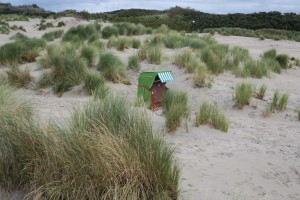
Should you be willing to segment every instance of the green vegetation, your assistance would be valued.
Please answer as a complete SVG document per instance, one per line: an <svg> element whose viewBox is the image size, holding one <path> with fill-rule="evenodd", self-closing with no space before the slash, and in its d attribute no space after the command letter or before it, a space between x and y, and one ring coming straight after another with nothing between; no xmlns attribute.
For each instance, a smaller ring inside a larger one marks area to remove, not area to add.
<svg viewBox="0 0 300 200"><path fill-rule="evenodd" d="M289 56L285 54L280 54L276 56L276 60L277 60L281 67L282 68L287 69L288 67L289 60Z"/></svg>
<svg viewBox="0 0 300 200"><path fill-rule="evenodd" d="M59 27L66 26L66 25L63 21L59 21L61 22L58 22L57 27Z"/></svg>
<svg viewBox="0 0 300 200"><path fill-rule="evenodd" d="M277 53L275 49L271 49L263 53L261 60L256 61L254 60L250 57L248 52L243 56L239 58L238 54L236 52L232 52L234 59L230 61L231 60L226 60L225 62L233 71L236 76L243 77L249 77L249 76L257 78L261 78L265 76L269 76L271 72L280 73L282 69L284 69L288 68L288 61L289 59L287 55L281 54L277 55ZM242 64L242 67L240 67L240 64Z"/></svg>
<svg viewBox="0 0 300 200"><path fill-rule="evenodd" d="M239 27L243 29L253 29L251 30L266 29L259 31L268 35L276 34L278 30L271 30L274 29L280 29L279 32L284 32L285 29L290 30L299 31L300 29L299 23L300 19L299 15L295 13L285 13L283 14L279 12L262 12L246 14L239 13L223 15L225 14L213 14L205 13L189 8L182 8L177 6L163 11L153 10L135 9L121 10L110 12L93 14L92 17L114 22L118 22L122 21L124 22L141 23L147 27L157 28L164 24L174 30L181 30L190 32L197 31L214 32L211 30L204 30L210 28L233 27ZM265 34L257 34L261 36Z"/></svg>
<svg viewBox="0 0 300 200"><path fill-rule="evenodd" d="M11 66L9 70L6 72L7 74L8 79L10 83L10 84L15 85L18 87L23 87L27 86L30 81L32 80L32 75L31 77L30 72L28 68L24 69L26 70L22 70L17 66Z"/></svg>
<svg viewBox="0 0 300 200"><path fill-rule="evenodd" d="M129 57L128 60L128 68L132 69L132 70L137 72L140 71L141 66L140 64L140 60L138 56L137 55L133 55Z"/></svg>
<svg viewBox="0 0 300 200"><path fill-rule="evenodd" d="M4 34L8 35L10 33L9 28L9 27L4 25L0 25L0 34Z"/></svg>
<svg viewBox="0 0 300 200"><path fill-rule="evenodd" d="M27 16L18 14L4 14L0 15L0 22L13 21L29 21L29 18Z"/></svg>
<svg viewBox="0 0 300 200"><path fill-rule="evenodd" d="M160 44L153 46L149 47L149 49L147 51L147 59L150 64L154 64L158 65L161 64L163 56L162 49L162 45L158 45Z"/></svg>
<svg viewBox="0 0 300 200"><path fill-rule="evenodd" d="M29 62L33 62L38 55L39 51L46 46L46 42L44 40L35 38L29 38L25 38L16 40L15 42L9 43L4 45L0 47L0 64L4 64L9 63L13 64L14 63L18 63L26 61Z"/></svg>
<svg viewBox="0 0 300 200"><path fill-rule="evenodd" d="M215 74L219 74L223 72L224 71L226 66L224 65L223 61L227 54L229 50L229 49L228 45L213 44L213 45L207 47L201 51L201 60L206 63L207 68L213 73Z"/></svg>
<svg viewBox="0 0 300 200"><path fill-rule="evenodd" d="M118 30L116 27L111 26L107 26L103 28L102 32L102 36L104 39L111 38L109 37L113 36L117 37L119 35Z"/></svg>
<svg viewBox="0 0 300 200"><path fill-rule="evenodd" d="M273 95L272 102L269 104L268 105L267 110L264 115L268 116L271 112L275 112L275 110L281 111L281 112L285 110L286 110L287 105L288 101L288 94L285 94L281 95L278 90L276 90Z"/></svg>
<svg viewBox="0 0 300 200"><path fill-rule="evenodd" d="M297 111L298 115L298 119L300 122L300 110Z"/></svg>
<svg viewBox="0 0 300 200"><path fill-rule="evenodd" d="M38 83L38 87L46 87L53 84L54 93L61 95L68 90L73 86L80 84L86 74L86 64L80 56L76 54L76 49L72 46L66 45L64 46L53 46L48 48L47 51L48 53L42 61L40 61L44 66L42 67L50 67L51 70L48 75L47 73L40 79Z"/></svg>
<svg viewBox="0 0 300 200"><path fill-rule="evenodd" d="M28 39L28 37L23 34L19 32L18 32L13 36L9 38L12 40L21 40L21 41L25 39Z"/></svg>
<svg viewBox="0 0 300 200"><path fill-rule="evenodd" d="M169 89L165 94L163 98L162 104L163 110L166 116L166 127L168 132L172 132L176 130L181 124L183 119L187 119L189 115L190 111L188 105L188 98L187 93L182 91L172 90Z"/></svg>
<svg viewBox="0 0 300 200"><path fill-rule="evenodd" d="M64 31L62 30L58 30L50 32L44 34L42 37L44 39L48 41L53 41L55 39L59 38L63 35Z"/></svg>
<svg viewBox="0 0 300 200"><path fill-rule="evenodd" d="M249 105L250 104L250 100L252 95L252 87L251 83L248 83L244 82L242 83L237 85L235 89L235 106L240 109L242 109L245 105Z"/></svg>
<svg viewBox="0 0 300 200"><path fill-rule="evenodd" d="M145 60L147 57L147 47L148 49L147 45L143 44L142 44L139 49L138 54L139 57L141 61Z"/></svg>
<svg viewBox="0 0 300 200"><path fill-rule="evenodd" d="M300 33L297 31L286 30L266 29L252 30L240 28L208 28L210 29L206 29L202 32L211 33L218 32L219 34L226 35L242 36L249 37L253 37L261 39L261 40L267 38L267 39L280 40L289 40L300 41Z"/></svg>
<svg viewBox="0 0 300 200"><path fill-rule="evenodd" d="M99 93L100 89L102 94L101 98L105 98L108 93L108 88L105 83L104 77L101 74L97 73L88 73L84 79L84 84L83 88L87 93L91 95L96 93L96 89Z"/></svg>
<svg viewBox="0 0 300 200"><path fill-rule="evenodd" d="M89 67L95 64L95 60L96 60L97 53L94 47L92 46L84 46L81 48L81 52L80 52L82 57L86 60Z"/></svg>
<svg viewBox="0 0 300 200"><path fill-rule="evenodd" d="M138 47L139 49L141 45L141 41L139 39L133 38L132 39L132 48L138 49Z"/></svg>
<svg viewBox="0 0 300 200"><path fill-rule="evenodd" d="M9 190L20 189L26 192L28 198L33 199L40 198L40 194L47 199L125 199L129 198L138 199L142 197L146 199L177 199L179 194L179 168L174 160L174 150L167 146L159 134L155 133L152 127L151 120L144 112L131 108L126 100L117 96L110 96L102 101L89 102L82 110L76 110L71 119L63 127L53 123L44 128L33 120L33 114L30 103L19 96L12 93L11 89L6 86L0 86L0 102L1 106L0 125L2 129L0 133L0 168L1 188Z"/></svg>
<svg viewBox="0 0 300 200"><path fill-rule="evenodd" d="M271 59L275 59L276 57L277 52L276 49L271 49L269 50L265 52L264 51L263 58L268 59L268 58Z"/></svg>
<svg viewBox="0 0 300 200"><path fill-rule="evenodd" d="M220 130L227 133L229 125L228 120L221 110L220 111L216 105L212 103L205 101L200 105L200 109L199 111L196 115L196 123L195 123L197 127L200 125L204 124L208 124L212 126L216 129Z"/></svg>
<svg viewBox="0 0 300 200"><path fill-rule="evenodd" d="M102 37L106 39L112 36L114 36L116 37L120 35L132 36L133 35L141 35L147 33L151 33L152 31L152 29L147 28L140 24L136 24L124 22L119 22L121 23L115 23L111 26L107 26L103 28L102 33Z"/></svg>
<svg viewBox="0 0 300 200"><path fill-rule="evenodd" d="M267 91L267 87L264 83L263 85L261 85L258 92L256 96L258 99L263 100L265 95L266 89Z"/></svg>
<svg viewBox="0 0 300 200"><path fill-rule="evenodd" d="M111 53L105 53L101 55L100 56L100 60L97 67L99 67L98 68L106 79L115 82L119 82L127 84L129 82L127 76L126 67L125 69L124 65L120 59L115 55Z"/></svg>
<svg viewBox="0 0 300 200"><path fill-rule="evenodd" d="M46 30L48 28L54 27L53 23L49 22L45 23L47 24L41 23L38 29L39 30Z"/></svg>
<svg viewBox="0 0 300 200"><path fill-rule="evenodd" d="M300 59L296 59L295 64L296 66L300 67Z"/></svg>
<svg viewBox="0 0 300 200"><path fill-rule="evenodd" d="M147 108L147 106L145 102L143 97L142 96L138 96L140 97L137 97L134 103L134 106L137 107Z"/></svg>
<svg viewBox="0 0 300 200"><path fill-rule="evenodd" d="M192 53L192 51L188 49L181 52L180 52L175 55L174 64L181 68L187 68L193 58Z"/></svg>
<svg viewBox="0 0 300 200"><path fill-rule="evenodd" d="M208 86L208 84L206 80L207 78L207 67L205 65L201 64L195 69L195 70L193 78L194 80L194 85L197 87L204 87Z"/></svg>
<svg viewBox="0 0 300 200"><path fill-rule="evenodd" d="M132 42L131 38L125 37L120 37L114 38L116 37L111 37L108 43L108 47L117 47L115 48L119 51L124 51L124 49L127 49L131 47L132 46Z"/></svg>
<svg viewBox="0 0 300 200"><path fill-rule="evenodd" d="M104 50L105 48L105 43L104 42L100 40L95 40L97 41L94 41L88 44L96 48L98 52L99 50L100 52Z"/></svg>
<svg viewBox="0 0 300 200"><path fill-rule="evenodd" d="M282 111L286 110L286 108L288 103L288 99L289 95L288 94L285 94L281 95L281 96L278 103L278 110L282 112Z"/></svg>
<svg viewBox="0 0 300 200"><path fill-rule="evenodd" d="M87 40L96 36L98 39L100 36L101 25L94 23L95 24L81 25L76 26L78 27L73 27L68 30L64 35L62 40L65 42L82 43Z"/></svg>

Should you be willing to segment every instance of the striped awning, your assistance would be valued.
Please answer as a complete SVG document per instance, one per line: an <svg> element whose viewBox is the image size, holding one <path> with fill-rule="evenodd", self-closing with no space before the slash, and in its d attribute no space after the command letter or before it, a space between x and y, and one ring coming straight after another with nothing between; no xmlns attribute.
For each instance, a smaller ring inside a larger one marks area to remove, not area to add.
<svg viewBox="0 0 300 200"><path fill-rule="evenodd" d="M162 83L167 82L173 81L173 79L172 75L170 71L166 72L158 72L158 75Z"/></svg>

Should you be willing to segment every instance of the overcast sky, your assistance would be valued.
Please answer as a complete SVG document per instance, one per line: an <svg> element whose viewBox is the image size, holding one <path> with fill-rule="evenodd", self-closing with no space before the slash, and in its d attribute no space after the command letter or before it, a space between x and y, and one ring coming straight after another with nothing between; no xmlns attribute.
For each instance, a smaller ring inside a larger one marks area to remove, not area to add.
<svg viewBox="0 0 300 200"><path fill-rule="evenodd" d="M116 10L120 9L139 8L150 9L163 10L177 5L183 7L189 7L203 12L224 14L227 13L245 13L265 11L270 11L291 12L300 13L300 0L231 0L164 0L85 0L87 1L79 0L11 0L10 3L14 5L35 4L39 5L47 10L56 11L60 11L68 9L74 9L79 11L86 10L90 12L102 12Z"/></svg>

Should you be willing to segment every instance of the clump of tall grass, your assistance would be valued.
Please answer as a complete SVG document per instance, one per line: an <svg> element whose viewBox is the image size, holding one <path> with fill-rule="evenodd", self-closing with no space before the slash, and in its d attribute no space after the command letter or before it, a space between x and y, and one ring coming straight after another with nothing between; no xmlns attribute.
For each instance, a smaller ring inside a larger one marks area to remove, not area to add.
<svg viewBox="0 0 300 200"><path fill-rule="evenodd" d="M120 23L116 23L112 26L114 27L118 30L118 34L123 35L131 36L134 35L139 35L143 34L147 32L150 33L151 31L151 29L145 27L144 25L140 24L136 24L125 22L118 22Z"/></svg>
<svg viewBox="0 0 300 200"><path fill-rule="evenodd" d="M175 55L174 64L181 68L186 68L193 58L192 53L192 51L190 50L185 50L182 52L180 52Z"/></svg>
<svg viewBox="0 0 300 200"><path fill-rule="evenodd" d="M50 32L44 34L42 37L44 39L48 41L53 41L55 39L59 38L63 35L64 31L65 30L58 30Z"/></svg>
<svg viewBox="0 0 300 200"><path fill-rule="evenodd" d="M132 41L132 48L138 49L138 47L139 49L141 45L141 41L139 39L133 38Z"/></svg>
<svg viewBox="0 0 300 200"><path fill-rule="evenodd" d="M101 34L102 32L102 36L105 40L106 39L110 37L113 36L117 37L119 35L119 31L117 27L111 26L107 26L103 28Z"/></svg>
<svg viewBox="0 0 300 200"><path fill-rule="evenodd" d="M96 73L87 73L87 74L84 78L84 84L83 88L87 93L91 95L95 93L98 88L106 88L108 89L105 83L104 77L100 74ZM102 90L103 93L106 90ZM107 94L107 91L104 93ZM104 96L106 96L105 94Z"/></svg>
<svg viewBox="0 0 300 200"><path fill-rule="evenodd" d="M162 49L162 45L158 45L160 44L152 46L147 50L147 59L150 64L157 64L157 65L161 64L163 56Z"/></svg>
<svg viewBox="0 0 300 200"><path fill-rule="evenodd" d="M147 48L148 48L146 44L142 44L139 49L138 54L139 57L141 61L145 60L147 57Z"/></svg>
<svg viewBox="0 0 300 200"><path fill-rule="evenodd" d="M139 57L137 55L133 55L129 57L128 60L128 68L132 69L134 71L138 72L140 69L141 68L140 61Z"/></svg>
<svg viewBox="0 0 300 200"><path fill-rule="evenodd" d="M49 86L41 83L48 83L53 85L54 92L60 95L67 91L72 87L79 84L82 81L86 74L86 62L78 55L77 55L75 47L67 45L65 46L55 46L48 49L48 53L46 60L48 63L51 70L50 74L44 75L47 77L47 81L43 80L46 77L42 77L38 82L38 86L45 86L43 87Z"/></svg>
<svg viewBox="0 0 300 200"><path fill-rule="evenodd" d="M57 25L57 27L59 27L66 26L66 25L63 21L59 21Z"/></svg>
<svg viewBox="0 0 300 200"><path fill-rule="evenodd" d="M276 57L277 52L276 49L271 49L269 50L265 52L264 51L263 58L275 59Z"/></svg>
<svg viewBox="0 0 300 200"><path fill-rule="evenodd" d="M232 53L233 61L233 66L231 67L235 68L238 67L241 62L244 62L250 59L251 59L248 49L246 49L239 47L233 47L230 51L231 55ZM229 69L231 68L227 66Z"/></svg>
<svg viewBox="0 0 300 200"><path fill-rule="evenodd" d="M22 70L17 66L13 65L13 67L12 65L8 71L6 71L9 82L13 85L16 85L18 87L23 87L28 85L32 79L32 77L28 68L24 69L26 70Z"/></svg>
<svg viewBox="0 0 300 200"><path fill-rule="evenodd" d="M116 43L116 47L118 51L124 51L124 49L130 48L132 45L131 41L132 42L129 38L121 37L117 39Z"/></svg>
<svg viewBox="0 0 300 200"><path fill-rule="evenodd" d="M187 93L182 91L172 90L169 89L165 94L162 101L163 112L165 113L166 117L166 127L168 132L171 132L176 130L181 125L182 121L188 117L190 112L188 105L188 98Z"/></svg>
<svg viewBox="0 0 300 200"><path fill-rule="evenodd" d="M81 48L81 52L80 53L83 58L87 61L88 66L90 66L94 65L97 54L95 48L92 46L84 46Z"/></svg>
<svg viewBox="0 0 300 200"><path fill-rule="evenodd" d="M288 102L289 95L287 94L283 94L282 96L281 94L278 104L278 110L282 112L282 111L286 110Z"/></svg>
<svg viewBox="0 0 300 200"><path fill-rule="evenodd" d="M207 67L205 65L201 64L202 65L199 65L196 69L194 73L193 80L194 78L194 85L197 87L203 87L208 86L208 85L206 81L207 77Z"/></svg>
<svg viewBox="0 0 300 200"><path fill-rule="evenodd" d="M295 61L295 65L299 67L300 67L300 59L296 59Z"/></svg>
<svg viewBox="0 0 300 200"><path fill-rule="evenodd" d="M276 56L276 60L277 60L281 67L282 68L287 69L288 67L289 59L288 55L284 54L280 54Z"/></svg>
<svg viewBox="0 0 300 200"><path fill-rule="evenodd" d="M169 32L170 30L170 29L167 25L163 24L162 25L154 31L156 32L154 33L161 33L165 34Z"/></svg>
<svg viewBox="0 0 300 200"><path fill-rule="evenodd" d="M258 91L256 95L256 99L257 98L261 100L263 100L267 89L267 86L264 84L260 86Z"/></svg>
<svg viewBox="0 0 300 200"><path fill-rule="evenodd" d="M0 85L5 85L9 83L7 76L1 73L0 74Z"/></svg>
<svg viewBox="0 0 300 200"><path fill-rule="evenodd" d="M21 40L21 41L25 39L28 39L28 37L23 34L19 32L18 32L13 36L9 38L12 40Z"/></svg>
<svg viewBox="0 0 300 200"><path fill-rule="evenodd" d="M144 100L143 96L139 96L135 99L134 104L135 107L140 107L147 108L146 102Z"/></svg>
<svg viewBox="0 0 300 200"><path fill-rule="evenodd" d="M13 94L9 88L0 85L0 104L3 115L0 115L0 123L1 127L0 138L1 143L0 150L0 169L1 187L7 189L22 189L27 193L27 197L34 199L41 197L45 198L64 199L125 199L129 198L138 199L142 197L146 199L177 199L179 194L179 169L174 159L174 150L167 146L159 134L155 134L152 126L151 119L142 111L131 109L127 101L120 97L110 96L102 101L95 101L88 104L82 109L77 109L65 127L61 126L50 124L47 129L40 127L33 121L31 105L26 101Z"/></svg>
<svg viewBox="0 0 300 200"><path fill-rule="evenodd" d="M46 42L44 40L35 38L22 38L24 39L19 39L14 42L6 44L0 47L0 64L5 64L7 63L14 64L26 61L30 62L34 61L36 57L37 57L40 50L46 46Z"/></svg>
<svg viewBox="0 0 300 200"><path fill-rule="evenodd" d="M53 23L49 22L45 23L41 23L39 26L38 30L46 30L48 28L54 27Z"/></svg>
<svg viewBox="0 0 300 200"><path fill-rule="evenodd" d="M237 36L254 37L259 38L262 40L266 38L269 39L279 40L281 39L299 41L300 35L298 31L281 30L273 29L265 29L253 30L238 28L214 28L210 29L204 29L203 32L208 33L212 33L217 32L223 35L233 35Z"/></svg>
<svg viewBox="0 0 300 200"><path fill-rule="evenodd" d="M180 48L186 46L185 43L185 39L184 35L181 34L175 31L172 31L168 32L168 33L164 35L163 40L164 45L168 48L174 49L176 48Z"/></svg>
<svg viewBox="0 0 300 200"><path fill-rule="evenodd" d="M281 95L279 91L277 90L276 90L273 95L272 102L267 105L267 109L263 112L263 114L265 117L270 115L271 113L276 111L277 110L281 112L285 110L287 110L286 109L288 102L288 94L284 93L286 94Z"/></svg>
<svg viewBox="0 0 300 200"><path fill-rule="evenodd" d="M0 33L2 34L6 34L7 36L10 32L9 27L5 25L0 25Z"/></svg>
<svg viewBox="0 0 300 200"><path fill-rule="evenodd" d="M102 51L105 49L105 43L103 41L99 40L95 41L88 44L94 47L99 51L101 52Z"/></svg>
<svg viewBox="0 0 300 200"><path fill-rule="evenodd" d="M228 120L222 111L218 109L218 108L215 104L205 101L200 105L200 109L198 113L196 115L196 120L195 124L198 128L199 125L205 124L209 124L215 128L224 132L227 132L228 130L229 125Z"/></svg>
<svg viewBox="0 0 300 200"><path fill-rule="evenodd" d="M100 60L97 67L99 67L98 68L106 79L115 82L129 83L127 76L126 67L125 69L124 65L120 59L115 55L111 53L105 53L101 55L100 56Z"/></svg>
<svg viewBox="0 0 300 200"><path fill-rule="evenodd" d="M245 105L249 105L250 104L250 100L252 95L252 87L251 83L248 83L245 82L238 84L235 89L235 106L240 109L242 109Z"/></svg>
<svg viewBox="0 0 300 200"><path fill-rule="evenodd" d="M113 36L109 37L107 44L107 48L115 47L117 45L117 41L118 41L117 37Z"/></svg>
<svg viewBox="0 0 300 200"><path fill-rule="evenodd" d="M229 50L229 47L226 45L221 45L216 44L208 46L206 48L201 51L201 60L206 63L207 66L210 71L215 74L219 74L223 72L224 71L226 67L224 61L224 59L227 54Z"/></svg>
<svg viewBox="0 0 300 200"><path fill-rule="evenodd" d="M78 25L77 27L73 27L68 30L64 35L62 39L62 41L67 42L75 42L73 43L79 42L83 43L84 41L88 40L92 37L95 37L95 35L100 35L100 33L98 29L98 25L96 24L89 24L87 25Z"/></svg>

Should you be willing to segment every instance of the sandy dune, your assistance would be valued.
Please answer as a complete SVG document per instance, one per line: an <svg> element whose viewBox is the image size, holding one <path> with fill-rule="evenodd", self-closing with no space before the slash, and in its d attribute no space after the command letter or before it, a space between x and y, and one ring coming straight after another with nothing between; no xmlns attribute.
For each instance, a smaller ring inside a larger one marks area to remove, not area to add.
<svg viewBox="0 0 300 200"><path fill-rule="evenodd" d="M294 67L284 71L279 75L273 74L271 78L256 79L250 78L246 80L258 86L263 83L267 85L266 101L252 100L251 105L242 110L233 109L233 97L235 85L245 79L236 78L230 73L224 73L214 78L213 88L193 88L192 75L184 73L184 71L171 64L176 50L166 49L164 62L159 66L142 62L142 70L171 69L175 80L167 85L171 88L178 88L188 92L192 113L187 124L188 130L183 127L174 133L165 136L167 142L176 148L176 157L182 169L181 186L181 199L205 199L209 200L230 199L241 199L300 200L300 123L297 119L296 109L300 107L300 68ZM43 122L50 120L59 120L70 116L70 109L74 106L82 105L90 99L83 95L79 87L59 98L54 96L50 90L35 91L20 89L19 93L32 100L36 106L36 115ZM216 39L221 43L248 48L253 57L258 58L261 53L271 48L277 49L279 53L286 53L294 57L300 58L300 43L288 41L259 40L254 38L215 35ZM205 100L211 100L223 109L230 122L229 132L225 134L207 126L194 127L193 122L200 103ZM262 113L276 89L289 94L289 101L287 110L282 113L275 113L267 118L262 117ZM132 102L136 96L138 74L129 70L129 75L132 85L114 84L109 84L112 89L127 96ZM27 31L27 35L40 37L44 32L37 31L34 25L40 20L33 20L29 22L13 22L21 23ZM159 111L152 114L155 126L159 128L164 128L164 118ZM128 49L121 53L112 49L126 64L128 56L136 53L135 49ZM67 25L64 29L82 23L72 18L63 18ZM35 77L39 77L40 71L37 64L28 65ZM9 41L8 37L1 35L0 45ZM0 199L9 199L9 196L0 195ZM14 194L11 199L17 199L21 197ZM140 37L145 40L145 35Z"/></svg>

